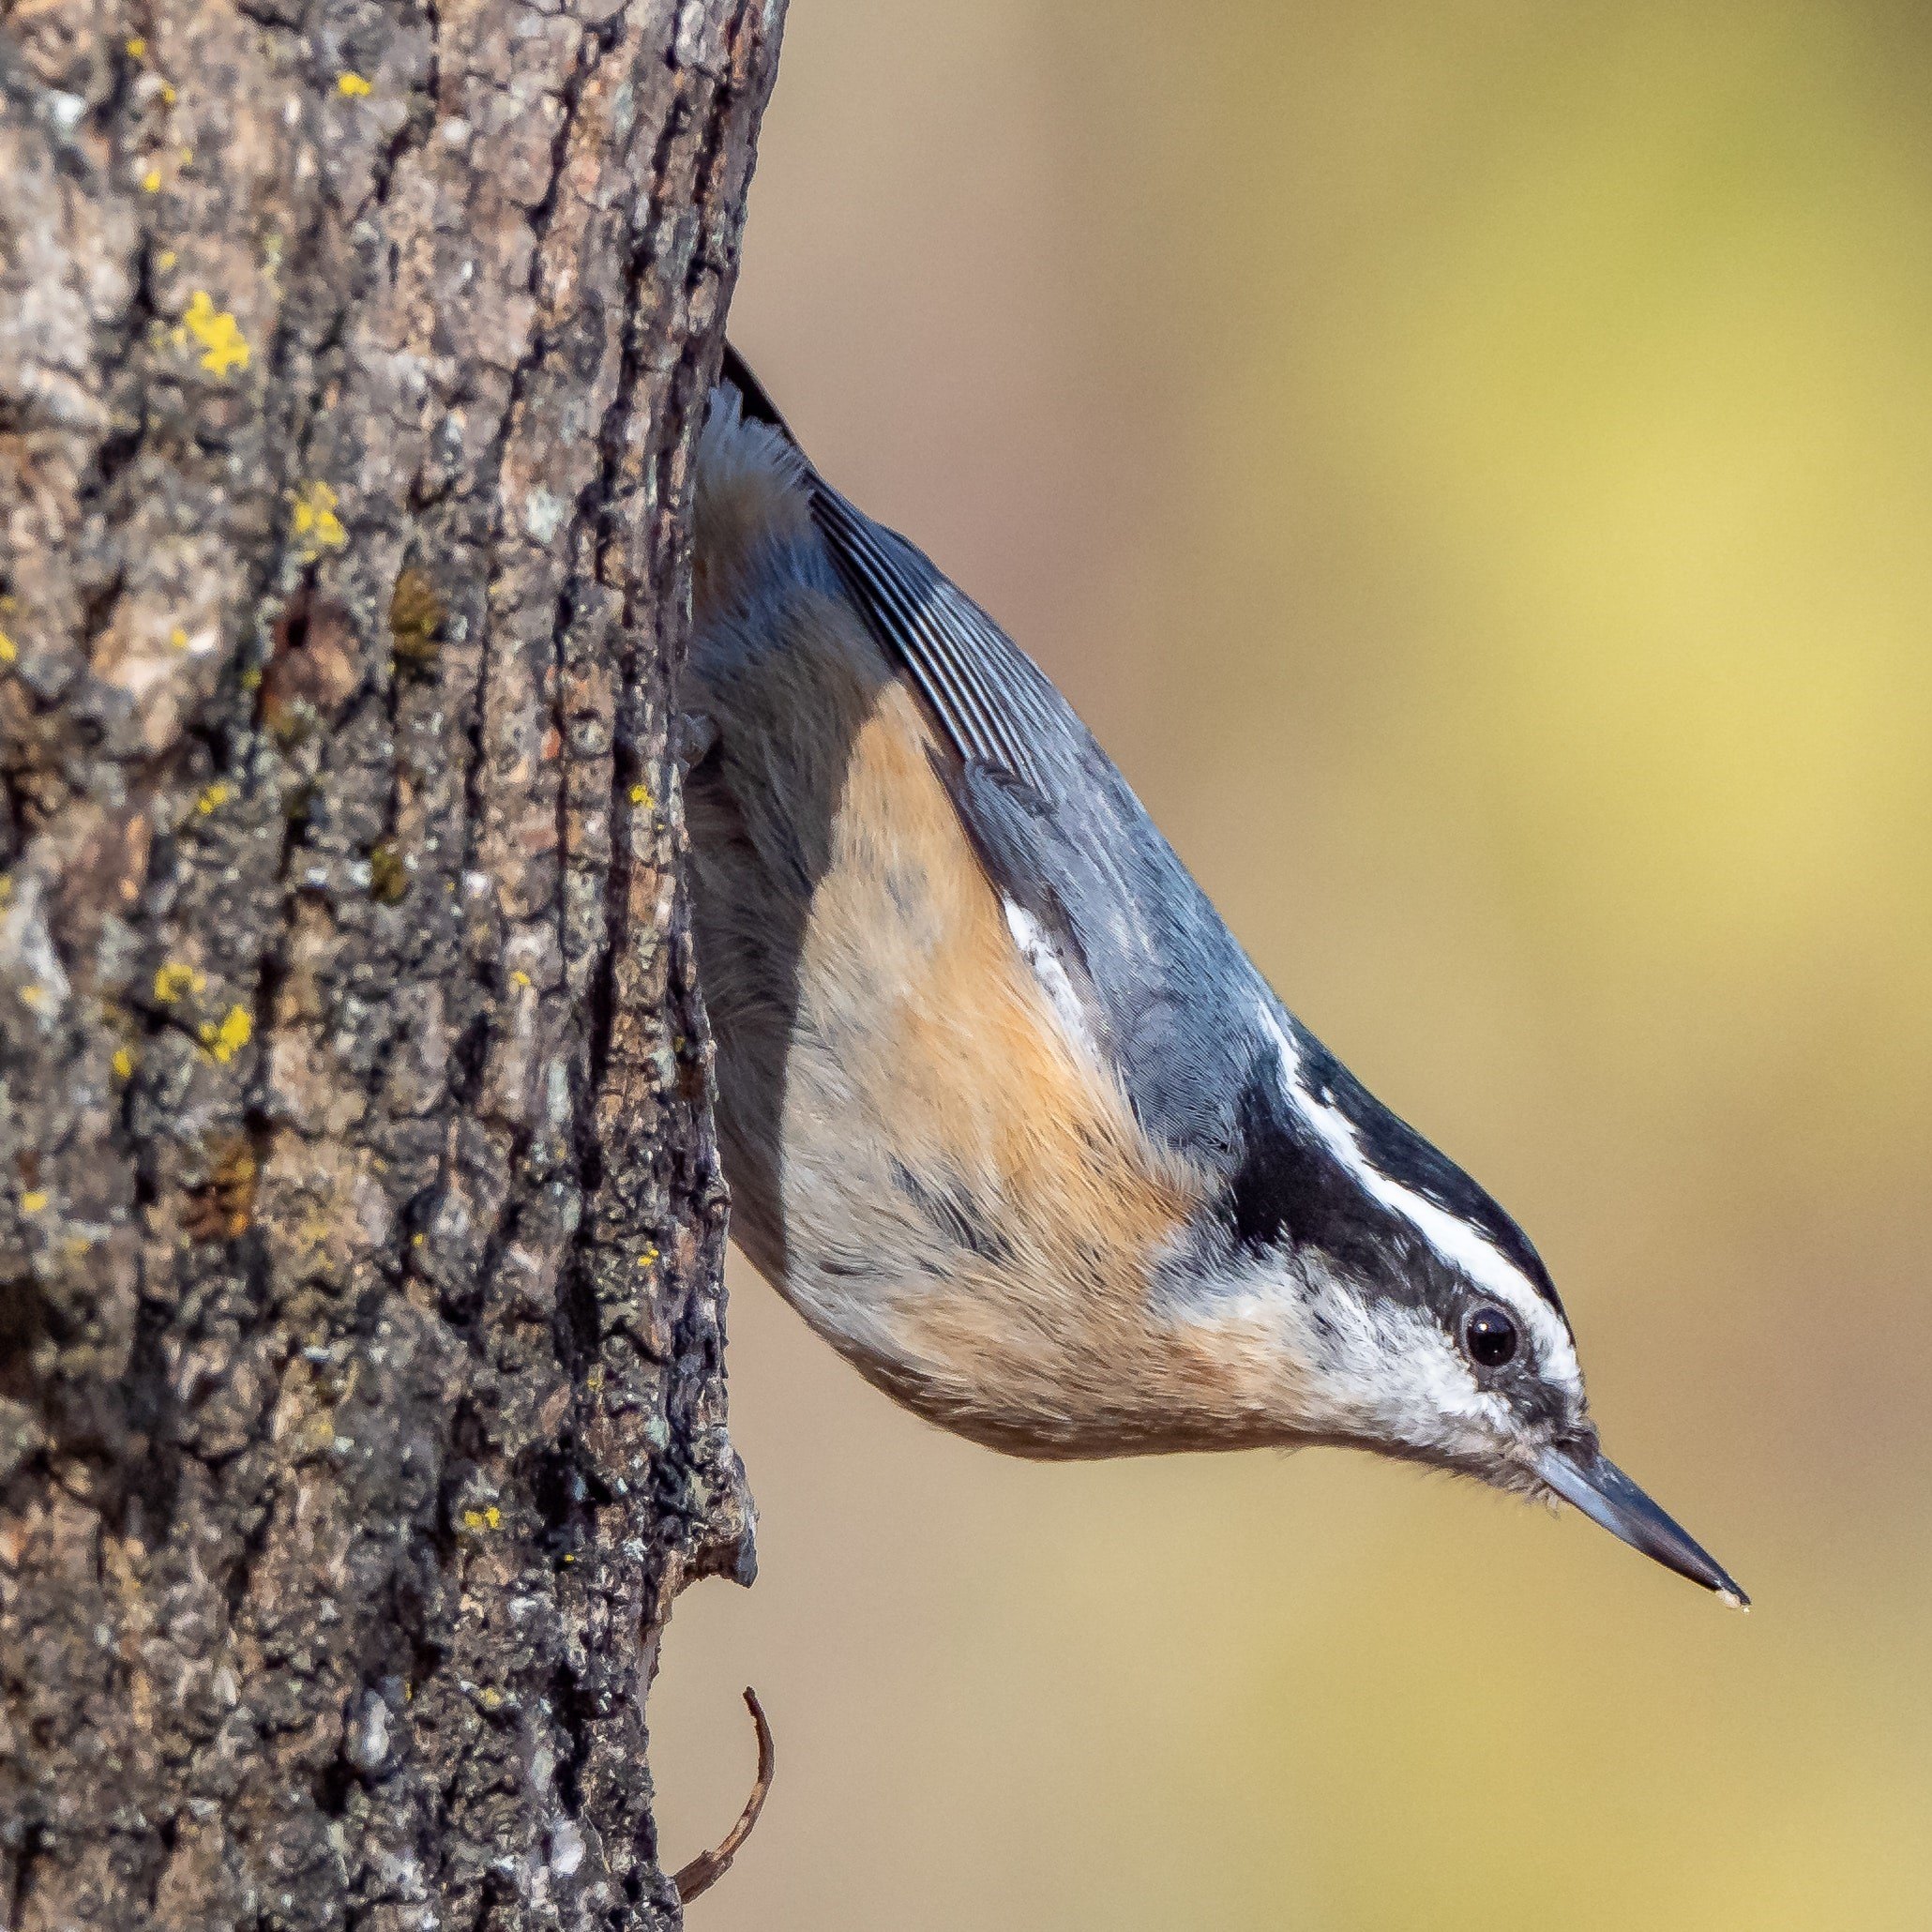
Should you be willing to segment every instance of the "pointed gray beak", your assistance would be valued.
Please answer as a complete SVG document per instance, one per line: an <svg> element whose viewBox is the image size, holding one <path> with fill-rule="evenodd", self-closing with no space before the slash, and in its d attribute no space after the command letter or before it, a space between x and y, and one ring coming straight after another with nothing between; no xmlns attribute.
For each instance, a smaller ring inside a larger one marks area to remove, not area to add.
<svg viewBox="0 0 1932 1932"><path fill-rule="evenodd" d="M1719 1564L1633 1482L1592 1444L1555 1445L1540 1453L1535 1465L1538 1475L1556 1493L1616 1536L1681 1575L1706 1587L1734 1607L1748 1608L1750 1600Z"/></svg>

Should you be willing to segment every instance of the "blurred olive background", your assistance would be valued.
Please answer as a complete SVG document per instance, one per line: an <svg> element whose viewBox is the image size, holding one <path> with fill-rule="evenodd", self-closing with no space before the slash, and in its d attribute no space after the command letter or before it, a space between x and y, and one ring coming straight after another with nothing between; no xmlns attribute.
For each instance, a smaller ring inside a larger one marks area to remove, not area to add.
<svg viewBox="0 0 1932 1932"><path fill-rule="evenodd" d="M1569 4L794 0L754 194L733 333L831 475L983 599L1072 696L1291 1007L1383 1096L1480 1176L1531 1230L1569 1301L1608 1446L1758 1596L1742 1619L1582 1522L1339 1453L1032 1468L942 1437L870 1392L746 1268L731 1305L732 1420L762 1512L756 1590L707 1584L680 1604L652 1709L667 1859L716 1841L749 1786L752 1748L736 1691L755 1683L777 1726L780 1773L760 1832L692 1922L711 1932L965 1932L965 1928L1925 1928L1932 1918L1932 14L1921 5Z"/></svg>

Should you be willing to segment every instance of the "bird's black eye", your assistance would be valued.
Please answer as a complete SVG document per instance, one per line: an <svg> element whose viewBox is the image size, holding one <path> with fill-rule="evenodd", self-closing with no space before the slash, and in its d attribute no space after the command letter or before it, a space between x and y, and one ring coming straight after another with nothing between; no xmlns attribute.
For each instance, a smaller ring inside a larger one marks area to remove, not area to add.
<svg viewBox="0 0 1932 1932"><path fill-rule="evenodd" d="M1483 1367L1496 1368L1505 1366L1515 1355L1518 1346L1518 1331L1513 1319L1500 1307L1486 1306L1474 1310L1467 1319L1464 1331L1466 1346L1472 1358Z"/></svg>

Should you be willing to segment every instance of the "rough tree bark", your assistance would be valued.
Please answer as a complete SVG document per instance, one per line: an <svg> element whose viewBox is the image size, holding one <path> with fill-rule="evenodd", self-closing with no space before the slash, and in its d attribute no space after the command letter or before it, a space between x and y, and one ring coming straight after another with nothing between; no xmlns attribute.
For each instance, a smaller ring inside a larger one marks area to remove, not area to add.
<svg viewBox="0 0 1932 1932"><path fill-rule="evenodd" d="M707 1108L708 1052L675 866L681 828L666 732L687 605L689 457L732 284L756 126L777 52L778 0L0 0L0 1924L7 1928L620 1926L677 1922L652 1832L643 1701L670 1598L694 1575L750 1573L750 1504L723 1425L720 1190Z"/></svg>

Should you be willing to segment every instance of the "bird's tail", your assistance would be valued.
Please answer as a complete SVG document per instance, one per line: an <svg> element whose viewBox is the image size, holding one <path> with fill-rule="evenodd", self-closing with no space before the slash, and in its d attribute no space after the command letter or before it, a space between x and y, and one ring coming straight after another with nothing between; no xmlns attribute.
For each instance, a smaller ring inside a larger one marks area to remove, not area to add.
<svg viewBox="0 0 1932 1932"><path fill-rule="evenodd" d="M693 612L701 625L714 611L738 603L745 595L755 558L767 540L799 537L811 529L808 464L770 399L733 349L727 345L718 385L713 391L699 445L696 475Z"/></svg>
<svg viewBox="0 0 1932 1932"><path fill-rule="evenodd" d="M719 380L736 388L742 400L742 415L746 420L762 423L776 430L795 448L799 446L797 438L791 430L763 386L733 345L727 340L723 353Z"/></svg>

